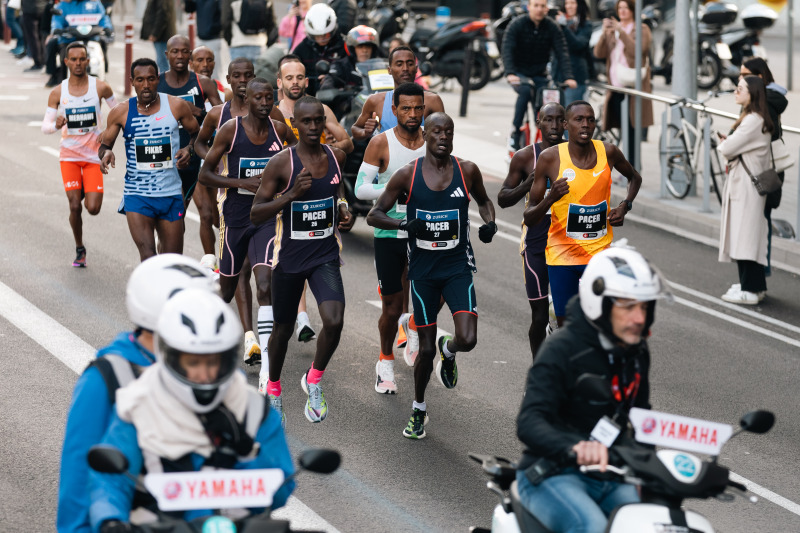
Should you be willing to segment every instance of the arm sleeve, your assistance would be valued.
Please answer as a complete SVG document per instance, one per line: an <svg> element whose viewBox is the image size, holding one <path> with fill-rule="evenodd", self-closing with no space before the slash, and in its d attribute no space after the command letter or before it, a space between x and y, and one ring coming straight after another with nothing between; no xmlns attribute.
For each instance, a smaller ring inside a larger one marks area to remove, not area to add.
<svg viewBox="0 0 800 533"><path fill-rule="evenodd" d="M57 114L57 108L48 107L42 122L41 131L46 134L51 134L57 131L55 125Z"/></svg>
<svg viewBox="0 0 800 533"><path fill-rule="evenodd" d="M358 172L355 187L355 193L357 198L363 200L376 200L384 190L386 184L378 184L374 182L379 170L377 166L362 162Z"/></svg>
<svg viewBox="0 0 800 533"><path fill-rule="evenodd" d="M106 102L109 108L109 109L113 109L118 103L116 100L115 96L113 94L110 97L105 99Z"/></svg>
<svg viewBox="0 0 800 533"><path fill-rule="evenodd" d="M98 370L94 368L88 368L81 376L76 383L67 417L64 440L62 449L58 493L57 530L61 532L81 531L89 527L89 501L88 486L89 470L87 455L90 447L100 442L105 432L112 407L109 403L106 384Z"/></svg>

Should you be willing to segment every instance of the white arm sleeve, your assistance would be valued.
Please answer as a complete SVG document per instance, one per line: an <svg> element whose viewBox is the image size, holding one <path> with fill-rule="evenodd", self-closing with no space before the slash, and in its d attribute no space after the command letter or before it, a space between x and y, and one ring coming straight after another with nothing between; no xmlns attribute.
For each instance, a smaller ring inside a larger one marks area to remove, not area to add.
<svg viewBox="0 0 800 533"><path fill-rule="evenodd" d="M374 183L379 170L377 166L362 162L358 172L355 187L355 191L356 197L362 200L375 200L381 195L386 185Z"/></svg>
<svg viewBox="0 0 800 533"><path fill-rule="evenodd" d="M112 94L113 95L105 99L106 102L109 108L109 109L113 109L118 103L116 100L114 95Z"/></svg>
<svg viewBox="0 0 800 533"><path fill-rule="evenodd" d="M48 107L42 122L41 131L46 134L51 134L57 132L55 125L57 114L57 108Z"/></svg>

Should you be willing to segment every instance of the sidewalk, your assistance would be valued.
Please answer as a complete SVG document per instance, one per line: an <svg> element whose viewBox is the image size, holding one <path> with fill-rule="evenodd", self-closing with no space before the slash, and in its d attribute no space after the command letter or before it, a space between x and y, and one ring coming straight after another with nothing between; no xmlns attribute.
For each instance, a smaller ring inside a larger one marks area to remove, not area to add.
<svg viewBox="0 0 800 533"><path fill-rule="evenodd" d="M459 118L461 87L454 82L439 93L449 114L454 119L456 130L454 154L477 163L485 175L503 180L507 172L506 145L516 95L504 81L488 84L484 89L469 93L467 117ZM688 197L682 200L661 196L661 175L659 151L659 139L661 132L661 115L665 104L654 103L655 125L648 129L648 141L641 144L641 155L643 184L637 197L631 219L648 224L714 247L718 246L720 219L720 205L712 192L709 213L702 212L702 196ZM784 219L796 226L798 198L798 165L787 170L780 209L773 211L773 219ZM800 242L773 237L772 260L775 267L800 274ZM723 96L708 103L709 107L733 113L739 113L732 94ZM792 102L800 102L800 91L793 91L787 95L790 105L783 117L785 125L800 126L800 118L791 112ZM784 138L791 153L796 161L800 147L800 135L785 133ZM616 206L625 196L625 187L614 185L612 189L612 204ZM667 87L656 78L654 92L664 96L672 96ZM725 132L733 121L715 117L714 127ZM591 100L598 113L602 102ZM702 185L702 176L698 176L698 185Z"/></svg>

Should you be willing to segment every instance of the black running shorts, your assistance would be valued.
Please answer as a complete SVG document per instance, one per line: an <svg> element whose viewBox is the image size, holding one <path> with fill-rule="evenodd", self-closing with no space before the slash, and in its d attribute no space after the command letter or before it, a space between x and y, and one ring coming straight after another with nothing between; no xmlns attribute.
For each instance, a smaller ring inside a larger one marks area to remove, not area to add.
<svg viewBox="0 0 800 533"><path fill-rule="evenodd" d="M453 315L462 312L470 313L477 316L477 305L472 273L468 271L446 279L436 279L414 280L410 281L415 323L418 327L432 325L436 323L437 316L441 300L443 297Z"/></svg>
<svg viewBox="0 0 800 533"><path fill-rule="evenodd" d="M309 270L296 273L285 273L280 262L273 271L271 288L274 319L275 323L283 324L292 323L296 320L298 307L306 280L318 304L327 301L339 301L345 304L345 297L339 261L337 260L318 265Z"/></svg>
<svg viewBox="0 0 800 533"><path fill-rule="evenodd" d="M375 264L381 295L388 295L395 294L402 291L402 283L408 255L407 246L408 239L404 238L374 238Z"/></svg>

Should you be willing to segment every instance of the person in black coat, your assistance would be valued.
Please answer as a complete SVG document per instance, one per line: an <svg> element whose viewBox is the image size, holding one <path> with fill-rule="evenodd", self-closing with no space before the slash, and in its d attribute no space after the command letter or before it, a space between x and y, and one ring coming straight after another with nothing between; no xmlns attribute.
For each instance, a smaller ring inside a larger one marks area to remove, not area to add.
<svg viewBox="0 0 800 533"><path fill-rule="evenodd" d="M41 23L48 6L48 0L22 0L21 4L22 18L22 27L26 45L27 56L34 62L24 71L29 72L39 72L44 66L44 54L41 35L43 28Z"/></svg>
<svg viewBox="0 0 800 533"><path fill-rule="evenodd" d="M559 15L556 20L561 27L567 44L573 77L576 81L577 87L573 89L569 88L564 91L564 107L575 100L583 100L586 91L587 81L590 77L589 72L589 63L591 59L590 42L593 28L588 20L588 8L585 0L564 0L564 10ZM554 78L559 81L566 81L566 73L560 64L556 62L554 68Z"/></svg>

